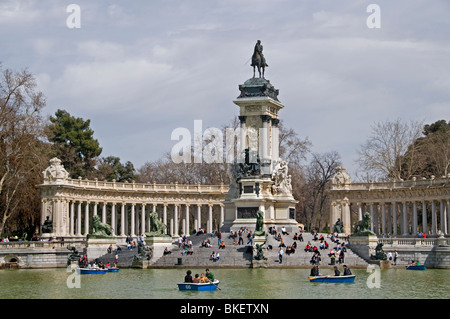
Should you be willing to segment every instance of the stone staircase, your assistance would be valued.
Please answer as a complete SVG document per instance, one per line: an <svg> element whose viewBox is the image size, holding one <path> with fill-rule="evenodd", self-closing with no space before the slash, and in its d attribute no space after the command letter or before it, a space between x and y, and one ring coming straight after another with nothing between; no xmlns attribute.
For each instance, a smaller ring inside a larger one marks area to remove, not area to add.
<svg viewBox="0 0 450 319"><path fill-rule="evenodd" d="M234 245L234 239L229 238L230 233L222 233L222 240L226 245L225 249L218 249L218 241L217 237L210 234L195 236L189 236L193 243L194 250L194 255L182 255L182 249L179 249L177 245L173 245L172 253L158 259L151 267L162 268L179 266L190 267L197 267L246 268L251 267L252 263L253 253L249 253L246 237L244 233L244 245ZM266 246L271 245L273 249L265 252L268 267L311 267L310 261L313 253L303 251L308 241L319 248L319 241L313 241L313 236L307 232L303 234L304 242L297 241L297 248L294 254L288 255L284 253L282 265L278 259L279 241L275 240L273 235L267 235ZM365 267L369 264L357 255L348 248L345 254L344 262L350 267ZM319 250L321 254L321 259L320 266L330 266L331 259L328 255L330 249L336 245L326 238L330 247L328 250ZM282 236L286 246L291 246L294 241L292 232L288 235ZM220 251L220 260L215 262L208 259L213 251ZM200 247L201 243L204 239L209 239L213 247L211 248ZM325 238L327 234L323 234ZM283 247L283 251L287 250ZM179 262L181 257L181 265Z"/></svg>
<svg viewBox="0 0 450 319"><path fill-rule="evenodd" d="M246 232L243 236L244 241L243 245L234 245L234 239L229 238L230 233L222 233L222 241L224 241L226 246L224 249L218 249L218 238L210 234L194 235L189 237L193 244L193 255L182 255L183 249L179 248L175 239L170 249L172 253L164 256L155 256L156 260L150 267L155 268L186 267L243 268L250 268L252 264L253 253L249 251L249 246L247 244ZM313 252L305 252L304 249L308 241L314 246L319 247L320 241L313 241L313 236L309 233L303 233L304 242L297 241L297 248L294 254L288 255L284 253L282 265L279 263L278 254L279 246L280 242L274 239L273 235L267 235L265 247L271 244L272 250L265 250L264 254L267 259L267 267L276 268L283 268L288 267L297 268L308 268L312 266L310 262ZM121 246L122 250L118 255L118 268L130 268L134 257L137 253L137 248L129 250L125 246ZM369 264L348 248L345 254L344 263L351 267L365 267ZM322 234L330 247L326 250L319 250L321 256L320 266L331 267L331 259L328 255L330 249L336 245L330 239L326 238L326 234ZM115 256L115 250L110 254L106 254L98 258L105 264L114 262ZM286 246L290 246L294 243L293 236L293 232L288 235L281 235ZM215 262L210 260L210 256L214 250L220 252L220 260ZM201 241L209 239L213 247L211 248L201 247ZM341 266L337 264L338 260L336 258L336 265ZM282 248L285 253L286 248Z"/></svg>

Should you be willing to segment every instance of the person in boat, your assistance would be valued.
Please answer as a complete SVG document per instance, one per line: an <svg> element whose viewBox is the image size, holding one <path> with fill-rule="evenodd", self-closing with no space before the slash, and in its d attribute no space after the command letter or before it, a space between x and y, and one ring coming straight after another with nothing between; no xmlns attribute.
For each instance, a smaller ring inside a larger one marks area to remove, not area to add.
<svg viewBox="0 0 450 319"><path fill-rule="evenodd" d="M334 266L334 276L340 276L340 272L338 268L336 267L338 266Z"/></svg>
<svg viewBox="0 0 450 319"><path fill-rule="evenodd" d="M214 275L209 269L210 268L206 268L205 273L206 273L206 277L212 282L215 280L215 276Z"/></svg>
<svg viewBox="0 0 450 319"><path fill-rule="evenodd" d="M200 283L205 283L209 282L209 279L203 274L205 273L201 273L199 280Z"/></svg>
<svg viewBox="0 0 450 319"><path fill-rule="evenodd" d="M200 281L199 274L195 274L195 275L192 281L194 283L200 283Z"/></svg>
<svg viewBox="0 0 450 319"><path fill-rule="evenodd" d="M348 276L352 275L351 271L350 270L347 266L347 265L342 266L344 267L344 276Z"/></svg>
<svg viewBox="0 0 450 319"><path fill-rule="evenodd" d="M186 275L184 279L184 282L187 283L193 283L193 279L191 274L192 274L191 270L188 270L186 273Z"/></svg>
<svg viewBox="0 0 450 319"><path fill-rule="evenodd" d="M319 266L316 265L312 267L311 270L310 275L311 277L322 276L322 274L320 274L319 270Z"/></svg>

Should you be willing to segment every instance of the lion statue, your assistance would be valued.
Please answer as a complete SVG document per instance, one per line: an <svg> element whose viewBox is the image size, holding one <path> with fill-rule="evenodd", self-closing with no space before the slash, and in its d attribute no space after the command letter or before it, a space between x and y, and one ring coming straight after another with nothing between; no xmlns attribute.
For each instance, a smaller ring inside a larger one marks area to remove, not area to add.
<svg viewBox="0 0 450 319"><path fill-rule="evenodd" d="M258 210L256 214L257 216L256 220L255 235L258 236L263 236L265 235L264 226L264 212L263 212L260 210Z"/></svg>
<svg viewBox="0 0 450 319"><path fill-rule="evenodd" d="M99 216L95 214L92 218L93 229L93 233L90 233L88 236L92 238L106 238L113 237L113 234L111 226L105 223L102 223Z"/></svg>
<svg viewBox="0 0 450 319"><path fill-rule="evenodd" d="M367 212L365 212L363 216L363 219L359 221L354 224L353 233L355 235L364 235L375 234L371 231L370 230L370 214Z"/></svg>
<svg viewBox="0 0 450 319"><path fill-rule="evenodd" d="M166 227L163 222L162 222L158 219L158 215L157 212L153 212L149 214L150 220L150 232L145 233L146 237L162 237L169 236L165 234L166 232Z"/></svg>

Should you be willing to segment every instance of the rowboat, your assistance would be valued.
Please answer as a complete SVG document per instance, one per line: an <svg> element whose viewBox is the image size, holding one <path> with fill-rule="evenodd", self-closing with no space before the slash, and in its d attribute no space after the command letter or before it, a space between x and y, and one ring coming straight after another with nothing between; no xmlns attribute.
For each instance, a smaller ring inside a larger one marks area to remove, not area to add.
<svg viewBox="0 0 450 319"><path fill-rule="evenodd" d="M411 266L407 266L406 269L409 270L426 270L426 266L424 265L409 265Z"/></svg>
<svg viewBox="0 0 450 319"><path fill-rule="evenodd" d="M177 284L180 291L212 291L216 290L218 285L220 281L218 280L213 281L215 282L199 283L179 283Z"/></svg>
<svg viewBox="0 0 450 319"><path fill-rule="evenodd" d="M116 273L119 272L119 268L107 268L106 271L108 272L112 272Z"/></svg>
<svg viewBox="0 0 450 319"><path fill-rule="evenodd" d="M338 276L327 275L323 276L308 277L309 282L318 282L337 283L353 283L355 279L356 275Z"/></svg>
<svg viewBox="0 0 450 319"><path fill-rule="evenodd" d="M115 272L113 273L119 272L119 268L106 268L106 271L109 272Z"/></svg>
<svg viewBox="0 0 450 319"><path fill-rule="evenodd" d="M79 268L78 270L80 274L105 274L106 272L107 271L103 269L89 268Z"/></svg>

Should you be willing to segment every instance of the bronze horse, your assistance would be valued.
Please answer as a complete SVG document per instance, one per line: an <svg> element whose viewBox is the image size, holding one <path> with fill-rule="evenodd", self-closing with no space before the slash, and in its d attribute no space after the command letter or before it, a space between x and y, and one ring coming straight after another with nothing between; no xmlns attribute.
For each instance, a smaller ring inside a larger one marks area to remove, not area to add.
<svg viewBox="0 0 450 319"><path fill-rule="evenodd" d="M262 77L264 78L265 67L268 66L264 57L263 52L262 54L263 47L260 40L258 40L256 45L255 46L254 52L252 56L252 62L251 66L253 66L253 77L255 77L255 69L257 66L259 74L259 78L261 78L261 68L262 70Z"/></svg>

